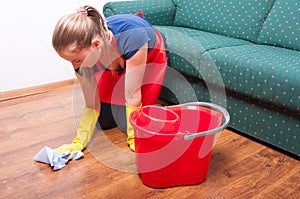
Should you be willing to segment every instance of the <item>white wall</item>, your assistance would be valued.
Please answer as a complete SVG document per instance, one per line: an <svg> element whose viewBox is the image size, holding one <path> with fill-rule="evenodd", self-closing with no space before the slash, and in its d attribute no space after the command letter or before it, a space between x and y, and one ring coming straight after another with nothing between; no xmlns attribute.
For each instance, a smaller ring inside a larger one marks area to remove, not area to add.
<svg viewBox="0 0 300 199"><path fill-rule="evenodd" d="M53 30L58 19L62 16L76 11L77 8L87 4L95 7L102 13L102 7L107 0L87 0L83 1L77 0L51 0L47 1L41 0L28 0L24 1L16 0L2 1L0 16L0 70L0 92L7 91L34 86L54 82L75 78L71 64L58 56L52 47L51 40Z"/></svg>

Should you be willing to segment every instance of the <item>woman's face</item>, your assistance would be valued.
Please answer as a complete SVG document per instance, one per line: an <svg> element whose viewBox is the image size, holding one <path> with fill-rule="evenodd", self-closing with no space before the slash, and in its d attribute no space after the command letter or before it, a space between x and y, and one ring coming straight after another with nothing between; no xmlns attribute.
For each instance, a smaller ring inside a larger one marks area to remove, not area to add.
<svg viewBox="0 0 300 199"><path fill-rule="evenodd" d="M90 67L94 66L99 59L100 57L101 51L101 47L100 49L98 44L96 44L92 43L89 47L84 48L79 51L75 50L74 49L73 45L70 45L65 48L59 52L59 55L64 59L71 62L73 66L74 69L76 69L80 67Z"/></svg>

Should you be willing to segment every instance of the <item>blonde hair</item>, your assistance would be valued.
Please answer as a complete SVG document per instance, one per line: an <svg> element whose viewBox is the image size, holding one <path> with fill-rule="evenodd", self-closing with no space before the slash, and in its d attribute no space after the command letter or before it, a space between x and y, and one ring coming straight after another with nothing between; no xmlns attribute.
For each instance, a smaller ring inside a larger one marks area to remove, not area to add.
<svg viewBox="0 0 300 199"><path fill-rule="evenodd" d="M105 38L104 34L106 27L104 20L100 13L93 7L87 5L79 8L76 13L69 14L59 19L54 30L52 38L52 44L57 53L66 47L71 44L75 46L74 50L78 50L78 51L91 45L91 41L96 35L100 35L101 38Z"/></svg>

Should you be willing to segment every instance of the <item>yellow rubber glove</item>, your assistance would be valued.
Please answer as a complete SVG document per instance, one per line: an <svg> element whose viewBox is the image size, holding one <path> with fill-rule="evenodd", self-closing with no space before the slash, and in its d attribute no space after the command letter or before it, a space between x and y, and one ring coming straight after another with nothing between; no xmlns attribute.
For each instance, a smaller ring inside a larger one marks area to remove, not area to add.
<svg viewBox="0 0 300 199"><path fill-rule="evenodd" d="M126 112L127 128L127 143L129 146L129 148L133 151L135 151L134 136L134 130L132 126L129 121L129 117L132 112L137 109L142 107L142 105L141 105L138 107L132 107L126 104Z"/></svg>
<svg viewBox="0 0 300 199"><path fill-rule="evenodd" d="M77 134L72 143L61 147L55 150L60 153L64 153L68 151L70 151L71 154L76 151L82 151L86 146L90 140L91 137L95 127L97 121L100 114L97 110L89 108L85 108L82 115L81 119L77 128Z"/></svg>

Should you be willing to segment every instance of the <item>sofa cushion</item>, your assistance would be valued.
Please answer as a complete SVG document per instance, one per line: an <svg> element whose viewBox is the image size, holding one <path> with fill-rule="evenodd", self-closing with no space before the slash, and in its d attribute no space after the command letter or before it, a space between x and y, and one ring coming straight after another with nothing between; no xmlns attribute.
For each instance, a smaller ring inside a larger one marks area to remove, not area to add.
<svg viewBox="0 0 300 199"><path fill-rule="evenodd" d="M200 63L200 58L203 53L209 50L225 47L239 45L252 44L247 41L234 38L230 38L225 36L220 35L202 31L189 28L169 26L154 26L159 30L164 33L167 43L167 48L169 61L169 65L181 72L193 76L201 76L198 70Z"/></svg>
<svg viewBox="0 0 300 199"><path fill-rule="evenodd" d="M300 25L299 21L300 17L300 0L288 0L290 1L282 0L277 0L269 14L258 38L258 43L262 44L266 44L284 47L294 49L300 50Z"/></svg>
<svg viewBox="0 0 300 199"><path fill-rule="evenodd" d="M230 0L222 1L200 0L173 0L177 7L174 25L179 26L188 27L234 37L241 38L251 41L256 40L265 19L275 0L248 0L238 1Z"/></svg>
<svg viewBox="0 0 300 199"><path fill-rule="evenodd" d="M202 55L201 70L203 70L207 73L213 73L211 65L215 63L223 78L224 86L232 91L244 95L249 96L254 99L258 99L262 101L277 105L281 107L289 109L296 112L300 115L300 52L298 51L271 46L257 45L246 45L240 46L226 47L209 51ZM209 79L205 79L205 81L212 81Z"/></svg>
<svg viewBox="0 0 300 199"><path fill-rule="evenodd" d="M128 1L110 2L106 3L103 8L103 13L105 17L111 16L116 14L131 13L144 12L145 16L145 18L155 25L173 25L174 23L175 11L175 6L172 0L160 0L158 5L157 1L141 0L137 1Z"/></svg>

